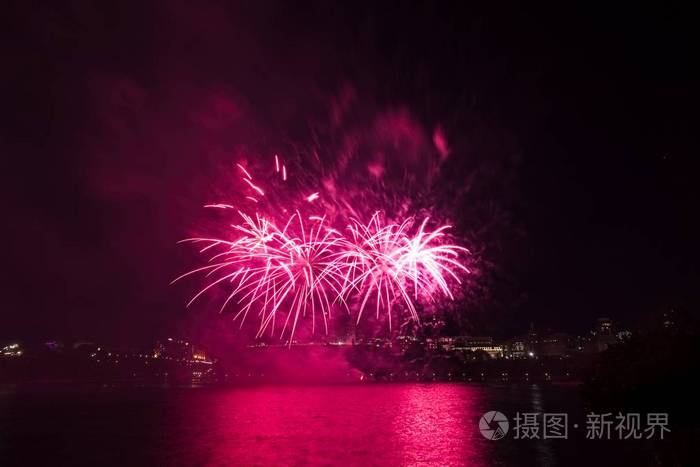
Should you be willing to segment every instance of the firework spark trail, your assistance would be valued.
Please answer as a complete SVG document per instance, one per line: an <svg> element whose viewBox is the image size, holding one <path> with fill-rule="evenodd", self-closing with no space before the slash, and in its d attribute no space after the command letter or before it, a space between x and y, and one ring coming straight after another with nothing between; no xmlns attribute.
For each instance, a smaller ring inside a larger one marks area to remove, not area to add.
<svg viewBox="0 0 700 467"><path fill-rule="evenodd" d="M237 211L242 221L231 226L237 237L234 241L215 238L191 238L182 241L203 245L199 253L211 253L209 264L186 273L172 282L199 273L203 273L209 282L190 299L188 306L208 291L221 284L230 284L230 290L220 309L222 313L232 301L238 306L232 318L240 320L242 325L251 310L258 313L260 320L257 336L261 336L268 328L273 335L279 317L283 322L280 338L289 328L290 344L301 317L311 315L312 333L316 326L317 315L321 315L325 333L334 308L355 309L358 323L366 307L373 303L378 317L384 309L391 329L392 311L395 307L407 309L412 319L419 322L416 303L436 300L439 295L454 299L449 282L461 283L459 275L471 272L458 259L469 252L466 248L446 243L447 224L431 231L427 226L429 219L425 218L413 233L414 219L409 217L401 222L385 222L381 212L376 212L366 224L352 217L344 235L331 227L325 215L311 215L306 218L297 209L289 217L283 207L262 215L257 211L252 217L241 210ZM237 164L245 186L264 197L265 193L242 164ZM276 154L274 170L284 182L288 181L286 166ZM301 198L308 202L319 200L319 191ZM204 206L224 209L234 208L229 204L217 203ZM245 194L246 199L258 204L257 198Z"/></svg>
<svg viewBox="0 0 700 467"><path fill-rule="evenodd" d="M231 209L234 207L233 206L229 204L219 203L214 203L210 204L204 205L204 208L208 208L227 209Z"/></svg>

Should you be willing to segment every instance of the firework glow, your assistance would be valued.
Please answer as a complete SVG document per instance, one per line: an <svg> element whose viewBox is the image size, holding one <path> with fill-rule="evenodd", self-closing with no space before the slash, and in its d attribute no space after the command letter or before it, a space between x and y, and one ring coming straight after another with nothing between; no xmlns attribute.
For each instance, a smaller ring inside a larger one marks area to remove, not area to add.
<svg viewBox="0 0 700 467"><path fill-rule="evenodd" d="M227 238L192 237L181 241L197 245L201 254L208 255L207 263L176 278L173 282L201 273L208 281L189 301L188 306L212 289L223 288L227 291L219 312L230 310L241 325L251 313L258 316L257 337L280 328L280 337L293 338L301 319L310 319L312 333L320 325L327 334L329 322L337 312L349 313L358 323L366 309L372 308L378 319L383 312L391 329L393 312L404 311L416 322L421 322L417 304L436 302L440 298L454 299L453 287L462 284L460 277L471 272L463 261L469 254L468 249L449 242L448 233L450 225L431 227L427 216L420 222L410 215L397 221L386 220L382 211L375 211L366 222L352 215L344 216L349 203L332 205L333 222L323 210L329 208L319 190L300 194L298 207L284 208L276 200L293 197L278 196L258 184L246 167L239 163L237 167L245 191L240 195L245 207L220 202L205 204L205 208L236 211L236 222L231 224ZM280 156L274 155L274 175L287 186L288 171ZM304 213L304 209L313 209L314 213Z"/></svg>

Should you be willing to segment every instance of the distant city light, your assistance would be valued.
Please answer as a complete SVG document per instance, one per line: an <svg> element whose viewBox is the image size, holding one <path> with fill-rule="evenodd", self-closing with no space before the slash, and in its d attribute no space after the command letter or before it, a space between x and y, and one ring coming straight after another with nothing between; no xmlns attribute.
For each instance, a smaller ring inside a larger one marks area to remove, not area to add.
<svg viewBox="0 0 700 467"><path fill-rule="evenodd" d="M4 356L11 357L18 357L22 355L23 351L18 343L14 343L6 346L2 348L2 353L0 353Z"/></svg>

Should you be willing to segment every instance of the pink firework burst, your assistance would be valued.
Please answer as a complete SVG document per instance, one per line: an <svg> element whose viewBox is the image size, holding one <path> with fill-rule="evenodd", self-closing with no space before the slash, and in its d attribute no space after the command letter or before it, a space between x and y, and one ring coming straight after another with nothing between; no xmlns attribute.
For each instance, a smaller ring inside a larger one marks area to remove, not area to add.
<svg viewBox="0 0 700 467"><path fill-rule="evenodd" d="M313 210L317 213L331 208L337 224L344 225L349 212L356 212L345 200L335 198L332 191L322 194L306 187L294 190L287 181L287 169L279 157L275 156L274 174L282 183L281 191L261 187L243 165L237 164L243 189L240 199L253 201L256 212L252 216L238 210L239 223L231 225L231 239L197 237L182 241L202 245L200 253L209 254L208 264L186 273L174 280L200 273L209 281L191 299L188 306L208 291L216 287L225 287L228 293L219 311L234 308L234 320L240 319L242 325L251 311L259 316L258 338L269 329L272 335L280 322L282 338L289 329L290 343L301 318L310 316L313 333L320 315L325 333L336 307L357 316L358 323L368 306L374 306L378 318L382 309L387 314L390 329L395 308L407 310L414 321L420 321L416 304L435 301L440 297L454 298L451 286L460 283L460 275L471 272L460 260L469 253L467 249L447 242L446 231L451 227L447 224L431 230L427 216L419 225L410 217L400 222L386 222L378 211L365 223L352 217L345 229L334 229L323 214L303 215L301 210ZM297 200L298 207L291 216L285 216L286 209L278 203L284 200ZM204 207L226 210L234 208L232 204L214 203ZM264 214L267 208L273 209L269 214Z"/></svg>
<svg viewBox="0 0 700 467"><path fill-rule="evenodd" d="M325 225L325 218L313 216L306 222L298 211L289 218L284 227L280 229L267 219L256 214L255 219L239 211L243 223L232 226L241 236L234 241L206 238L192 238L183 241L204 244L200 252L216 251L209 259L210 264L187 273L177 278L174 282L195 273L204 273L212 280L191 299L188 306L211 288L221 284L230 284L232 288L222 306L221 312L233 301L240 307L233 317L242 321L254 307L260 316L259 337L269 328L274 332L278 314L285 314L281 337L291 323L291 336L295 332L299 318L310 315L315 329L317 313L321 315L326 333L329 318L336 303L345 304L340 293L345 276L342 270L342 264L337 261L338 251L342 251L345 240L337 231Z"/></svg>
<svg viewBox="0 0 700 467"><path fill-rule="evenodd" d="M377 211L366 225L355 219L348 228L352 235L351 246L340 255L347 271L342 296L346 297L356 293L360 298L358 321L368 303L373 299L378 317L381 309L386 309L391 327L391 310L398 303L402 303L409 311L413 320L420 321L414 302L423 299L434 301L438 290L453 300L453 295L449 287L449 277L461 284L457 271L469 273L468 269L457 260L461 254L469 253L467 249L456 245L440 243L450 226L446 225L431 231L426 229L427 217L414 234L409 233L414 222L411 217L400 223L383 224L381 214Z"/></svg>

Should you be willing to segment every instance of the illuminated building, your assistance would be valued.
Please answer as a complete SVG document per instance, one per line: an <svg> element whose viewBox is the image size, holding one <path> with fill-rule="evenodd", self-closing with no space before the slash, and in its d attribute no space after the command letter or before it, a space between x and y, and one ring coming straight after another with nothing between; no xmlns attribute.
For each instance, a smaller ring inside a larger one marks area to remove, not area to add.
<svg viewBox="0 0 700 467"><path fill-rule="evenodd" d="M458 350L474 352L484 352L492 358L502 358L504 355L504 346L494 344L492 337L460 337L455 339L454 350Z"/></svg>

